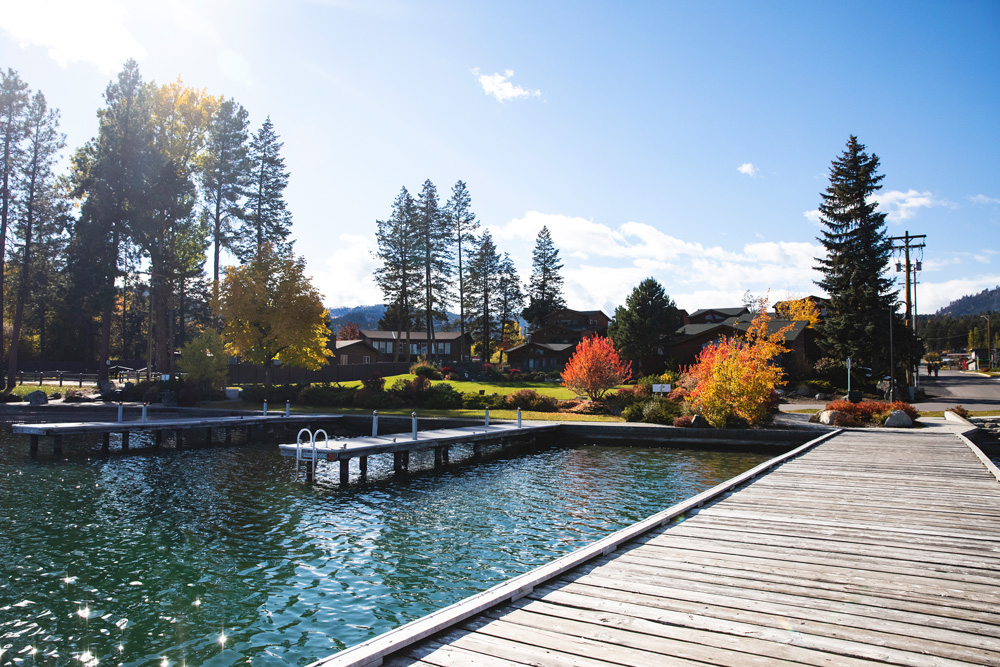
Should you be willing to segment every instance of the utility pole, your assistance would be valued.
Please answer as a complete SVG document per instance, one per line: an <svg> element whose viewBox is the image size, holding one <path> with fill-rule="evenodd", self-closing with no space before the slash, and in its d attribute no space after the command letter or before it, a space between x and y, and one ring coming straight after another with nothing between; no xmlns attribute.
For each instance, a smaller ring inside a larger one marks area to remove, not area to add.
<svg viewBox="0 0 1000 667"><path fill-rule="evenodd" d="M893 244L892 251L902 251L904 256L905 286L905 310L904 321L907 328L915 327L915 319L912 312L911 299L911 272L910 249L922 249L926 246L923 240L927 235L911 235L906 230L902 236L888 238ZM908 384L915 386L913 379L913 369L907 367L907 380ZM897 271L900 268L897 262ZM901 241L901 245L896 244Z"/></svg>

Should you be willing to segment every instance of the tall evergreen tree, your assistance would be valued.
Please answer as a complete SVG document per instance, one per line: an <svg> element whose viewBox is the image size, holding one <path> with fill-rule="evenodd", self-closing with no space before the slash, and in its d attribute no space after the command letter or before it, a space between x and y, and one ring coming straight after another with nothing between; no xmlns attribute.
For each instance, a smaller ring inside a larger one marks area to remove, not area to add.
<svg viewBox="0 0 1000 667"><path fill-rule="evenodd" d="M563 278L559 272L564 267L559 261L559 254L547 226L543 226L538 234L532 256L532 272L528 288L529 305L523 310L523 318L537 327L550 315L566 307L562 291L563 287Z"/></svg>
<svg viewBox="0 0 1000 667"><path fill-rule="evenodd" d="M28 86L13 69L8 68L7 72L0 72L0 254L5 252L9 227L15 199L14 184L23 156L22 142L28 131L26 112L28 108L30 95ZM6 272L2 256L0 256L0 330L4 317L4 278ZM3 340L0 336L0 359L3 355Z"/></svg>
<svg viewBox="0 0 1000 667"><path fill-rule="evenodd" d="M479 222L470 210L471 199L465 183L460 180L452 188L452 195L446 207L446 214L452 233L457 260L457 278L459 313L459 329L461 333L460 344L460 359L464 359L466 355L465 344L466 320L464 308L465 304L464 292L465 288L464 256L475 241L474 233L479 227Z"/></svg>
<svg viewBox="0 0 1000 667"><path fill-rule="evenodd" d="M844 152L831 164L829 186L821 195L820 220L824 228L819 239L826 251L826 256L817 260L822 279L816 283L830 295L831 302L821 329L820 344L828 355L838 360L852 359L855 365L884 368L888 366L888 325L896 319L894 303L896 298L891 282L885 275L891 253L891 243L887 238L884 213L878 212L873 195L879 190L884 176L878 173L879 158L873 154L869 156L855 135L851 135Z"/></svg>
<svg viewBox="0 0 1000 667"><path fill-rule="evenodd" d="M451 234L447 219L439 205L436 186L428 179L424 183L417 199L415 208L418 231L418 249L423 259L424 277L424 316L427 327L428 349L429 356L433 359L438 359L438 352L435 338L435 320L446 321L447 317L446 307L449 300L451 261Z"/></svg>
<svg viewBox="0 0 1000 667"><path fill-rule="evenodd" d="M283 146L268 116L259 131L254 135L249 148L249 177L246 189L245 212L233 243L233 250L243 264L259 255L267 243L274 244L277 252L285 252L292 246L288 239L292 222L284 198L284 191L288 184L289 176L280 153Z"/></svg>
<svg viewBox="0 0 1000 667"><path fill-rule="evenodd" d="M378 246L376 257L381 263L375 272L375 280L382 292L388 308L384 319L392 319L398 335L393 350L395 360L410 360L410 332L416 330L414 326L415 313L423 298L423 257L419 250L419 228L417 222L416 204L404 186L393 202L391 217L384 221L376 221L376 238Z"/></svg>
<svg viewBox="0 0 1000 667"><path fill-rule="evenodd" d="M474 340L477 340L483 361L488 362L497 348L502 334L502 322L498 316L499 287L501 272L501 260L488 230L483 235L479 246L469 259L468 268L467 310L470 318L470 329Z"/></svg>
<svg viewBox="0 0 1000 667"><path fill-rule="evenodd" d="M65 144L65 136L58 131L59 115L57 110L49 109L44 95L38 91L33 97L27 111L27 135L24 164L18 179L18 188L20 192L18 221L13 236L19 248L14 260L18 267L19 283L17 291L11 331L11 343L8 360L7 391L13 390L17 374L22 324L25 308L29 299L30 288L36 284L36 271L34 256L38 249L33 244L38 229L51 224L63 212L52 168Z"/></svg>
<svg viewBox="0 0 1000 667"><path fill-rule="evenodd" d="M659 282L651 277L642 281L627 298L625 305L616 308L614 319L608 329L608 333L622 357L633 362L632 367L645 375L658 371L650 357L654 356L663 337L673 333L683 323L681 314L672 299L667 296Z"/></svg>
<svg viewBox="0 0 1000 667"><path fill-rule="evenodd" d="M521 282L511 257L505 252L500 260L497 289L498 293L498 317L500 322L501 330L507 325L516 323L524 304L524 297Z"/></svg>
<svg viewBox="0 0 1000 667"><path fill-rule="evenodd" d="M220 249L230 247L233 222L244 214L241 206L242 194L248 181L248 112L232 99L222 101L210 125L205 158L201 173L201 186L210 220L213 248L212 297L217 300L220 275Z"/></svg>

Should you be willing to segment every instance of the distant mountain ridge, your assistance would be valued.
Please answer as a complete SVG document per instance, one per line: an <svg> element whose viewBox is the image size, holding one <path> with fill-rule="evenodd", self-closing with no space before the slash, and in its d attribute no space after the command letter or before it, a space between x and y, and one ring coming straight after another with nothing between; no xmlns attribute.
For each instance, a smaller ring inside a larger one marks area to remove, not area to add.
<svg viewBox="0 0 1000 667"><path fill-rule="evenodd" d="M1000 311L1000 286L990 289L985 289L978 294L963 296L937 311L937 315L959 316L964 315L975 315L983 313Z"/></svg>
<svg viewBox="0 0 1000 667"><path fill-rule="evenodd" d="M359 329L372 330L378 328L378 323L387 308L382 304L349 307L328 308L331 319L331 331L336 332L343 326L349 322L357 324Z"/></svg>

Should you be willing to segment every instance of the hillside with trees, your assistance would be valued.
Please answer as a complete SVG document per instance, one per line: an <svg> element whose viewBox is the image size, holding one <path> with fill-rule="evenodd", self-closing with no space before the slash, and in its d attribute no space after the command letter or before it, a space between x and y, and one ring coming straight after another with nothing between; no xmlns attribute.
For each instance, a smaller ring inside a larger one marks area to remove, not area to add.
<svg viewBox="0 0 1000 667"><path fill-rule="evenodd" d="M951 316L976 315L991 312L1000 312L1000 286L990 289L985 289L978 294L963 296L937 311L935 315L944 316Z"/></svg>

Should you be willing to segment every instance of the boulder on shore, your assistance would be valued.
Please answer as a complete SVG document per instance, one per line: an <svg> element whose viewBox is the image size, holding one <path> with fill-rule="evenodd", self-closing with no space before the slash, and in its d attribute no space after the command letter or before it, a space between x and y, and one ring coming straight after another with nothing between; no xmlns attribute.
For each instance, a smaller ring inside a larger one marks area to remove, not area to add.
<svg viewBox="0 0 1000 667"><path fill-rule="evenodd" d="M48 402L48 397L46 393L40 390L37 390L30 393L25 397L29 405L33 406L46 405Z"/></svg>
<svg viewBox="0 0 1000 667"><path fill-rule="evenodd" d="M819 413L818 422L825 425L829 425L838 426L843 424L847 419L847 415L842 412L834 410L825 410Z"/></svg>
<svg viewBox="0 0 1000 667"><path fill-rule="evenodd" d="M905 428L910 427L914 424L912 420L904 411L898 410L893 410L885 422L883 426L897 428Z"/></svg>

